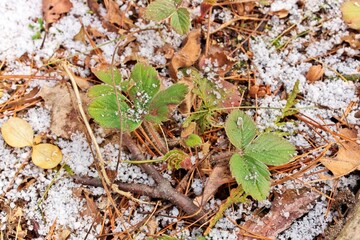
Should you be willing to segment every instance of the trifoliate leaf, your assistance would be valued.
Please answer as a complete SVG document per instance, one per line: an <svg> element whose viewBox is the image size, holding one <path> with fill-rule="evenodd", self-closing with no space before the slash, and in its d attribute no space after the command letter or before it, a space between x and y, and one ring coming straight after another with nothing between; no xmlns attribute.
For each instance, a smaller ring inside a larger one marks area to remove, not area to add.
<svg viewBox="0 0 360 240"><path fill-rule="evenodd" d="M63 157L61 150L56 146L52 144L41 144L33 146L32 159L33 163L37 166L44 169L50 169L56 167L61 161Z"/></svg>
<svg viewBox="0 0 360 240"><path fill-rule="evenodd" d="M94 120L104 127L115 128L120 128L125 131L132 131L138 127L141 123L141 118L135 115L135 110L133 115L131 110L128 105L124 101L125 96L119 95L119 99L118 101L120 105L121 115L118 110L118 105L115 94L110 94L112 95L107 95L98 97L89 104L88 109L89 113ZM119 120L122 119L122 121ZM119 123L122 122L122 124Z"/></svg>
<svg viewBox="0 0 360 240"><path fill-rule="evenodd" d="M248 156L242 156L236 152L230 159L230 168L232 176L235 177L238 184L241 184L246 194L251 195L254 199L259 200L264 200L268 196L270 189L270 173L268 170L266 165Z"/></svg>
<svg viewBox="0 0 360 240"><path fill-rule="evenodd" d="M29 123L24 120L20 118L14 117L12 117L4 123L3 124L1 128L1 132L4 139L7 144L13 147L20 147L31 146L33 145L33 141L34 135L32 128Z"/></svg>
<svg viewBox="0 0 360 240"><path fill-rule="evenodd" d="M102 84L100 85L96 85L91 87L88 92L88 97L93 98L107 95L112 94L114 94L114 90L113 87L109 85Z"/></svg>
<svg viewBox="0 0 360 240"><path fill-rule="evenodd" d="M186 146L190 147L194 147L199 146L202 144L202 139L196 134L190 134L184 141L186 145Z"/></svg>
<svg viewBox="0 0 360 240"><path fill-rule="evenodd" d="M101 80L103 82L111 86L118 85L119 85L122 80L122 76L121 73L116 67L112 66L107 66L94 70L93 71L93 72L97 78Z"/></svg>
<svg viewBox="0 0 360 240"><path fill-rule="evenodd" d="M145 18L156 21L161 21L169 17L175 12L176 12L176 7L173 0L155 0L148 5L145 11Z"/></svg>
<svg viewBox="0 0 360 240"><path fill-rule="evenodd" d="M190 15L189 11L185 8L179 8L171 17L170 21L170 25L173 27L176 32L182 35L183 35L189 32L190 26Z"/></svg>
<svg viewBox="0 0 360 240"><path fill-rule="evenodd" d="M236 147L240 149L242 149L249 144L256 134L256 126L252 119L246 114L243 112L239 110L234 110L229 114L225 123L225 128L226 134L228 137L231 143Z"/></svg>
<svg viewBox="0 0 360 240"><path fill-rule="evenodd" d="M351 28L358 30L360 30L360 0L347 0L342 4L341 9L343 15L343 19L349 26Z"/></svg>
<svg viewBox="0 0 360 240"><path fill-rule="evenodd" d="M245 148L244 153L245 155L262 162L266 164L275 166L283 164L288 162L291 156L295 154L295 147L291 143L284 139L274 134L270 133L266 133L259 136L249 145Z"/></svg>
<svg viewBox="0 0 360 240"><path fill-rule="evenodd" d="M159 124L164 121L168 119L169 110L169 106L172 105L177 105L181 103L185 97L186 93L187 95L188 88L185 84L181 84L177 83L179 84L175 84L164 90L155 95L149 107L149 111L148 115L145 116L145 119L151 122Z"/></svg>

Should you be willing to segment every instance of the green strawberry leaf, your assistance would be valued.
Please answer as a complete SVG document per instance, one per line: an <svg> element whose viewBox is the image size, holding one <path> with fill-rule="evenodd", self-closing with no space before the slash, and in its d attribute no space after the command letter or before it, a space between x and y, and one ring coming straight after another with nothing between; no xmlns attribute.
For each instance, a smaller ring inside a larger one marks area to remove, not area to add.
<svg viewBox="0 0 360 240"><path fill-rule="evenodd" d="M266 164L275 166L280 165L286 163L290 160L291 156L295 154L295 147L289 142L281 137L271 133L267 133L259 136L254 140L254 142L246 147L244 153L247 156L262 162Z"/></svg>
<svg viewBox="0 0 360 240"><path fill-rule="evenodd" d="M89 96L87 97L93 98L107 95L114 94L114 90L112 86L105 84L100 84L102 85L97 85L93 86L89 89L87 95Z"/></svg>
<svg viewBox="0 0 360 240"><path fill-rule="evenodd" d="M170 0L158 0L151 2L147 7L145 11L145 18L159 22L171 16L177 10L174 1Z"/></svg>
<svg viewBox="0 0 360 240"><path fill-rule="evenodd" d="M265 164L254 159L248 156L242 156L236 152L230 159L230 168L232 176L235 177L238 184L241 184L245 193L251 196L257 200L264 200L268 196L270 189L270 173L267 168Z"/></svg>
<svg viewBox="0 0 360 240"><path fill-rule="evenodd" d="M130 110L128 105L124 101L125 96L119 95L119 99L117 102L115 94L111 94L109 95L101 96L96 98L89 104L88 109L90 116L103 127L116 128L121 129L125 131L132 131L136 129L141 123L141 119L135 118L129 114ZM120 105L121 114L119 114L118 109L118 101Z"/></svg>
<svg viewBox="0 0 360 240"><path fill-rule="evenodd" d="M226 121L225 122L225 128L226 134L233 145L239 149L242 149L248 145L255 136L256 134L256 126L252 119L248 115L243 112L239 110L233 110L228 116Z"/></svg>
<svg viewBox="0 0 360 240"><path fill-rule="evenodd" d="M154 123L159 124L164 121L168 119L169 110L169 106L172 105L177 105L181 103L184 99L188 91L188 87L184 84L183 84L177 83L179 84L174 84L168 88L162 91L155 95L151 102L149 106L149 111L145 118L147 120Z"/></svg>
<svg viewBox="0 0 360 240"><path fill-rule="evenodd" d="M103 82L111 86L118 85L120 84L122 80L122 76L121 73L116 67L112 66L108 66L108 67L104 69L104 68L94 71L95 76Z"/></svg>
<svg viewBox="0 0 360 240"><path fill-rule="evenodd" d="M190 26L190 15L189 11L185 8L179 8L171 17L170 21L170 25L174 28L176 32L182 35L187 34L185 33L189 32Z"/></svg>
<svg viewBox="0 0 360 240"><path fill-rule="evenodd" d="M200 146L202 144L202 140L201 137L196 134L190 134L184 141L185 145L189 147L193 147Z"/></svg>

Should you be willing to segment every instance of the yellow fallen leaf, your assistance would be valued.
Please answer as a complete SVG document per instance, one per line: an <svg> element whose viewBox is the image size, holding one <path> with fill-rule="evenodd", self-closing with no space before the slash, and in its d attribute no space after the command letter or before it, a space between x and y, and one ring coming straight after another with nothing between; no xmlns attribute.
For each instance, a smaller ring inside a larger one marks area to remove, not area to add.
<svg viewBox="0 0 360 240"><path fill-rule="evenodd" d="M63 156L61 150L56 146L52 144L38 144L40 145L36 145L33 147L32 158L33 163L37 166L44 169L50 169L56 167L61 161Z"/></svg>
<svg viewBox="0 0 360 240"><path fill-rule="evenodd" d="M20 118L15 117L11 118L2 125L1 132L4 139L7 144L13 147L20 147L31 146L33 145L33 141L34 135L32 128L29 123L22 119Z"/></svg>
<svg viewBox="0 0 360 240"><path fill-rule="evenodd" d="M321 163L333 173L335 177L339 177L347 174L355 170L360 170L360 146L354 141L344 141L339 146L339 150L336 157L332 158L324 157L320 159ZM339 131L343 135L349 138L356 138L356 133L348 129L343 129Z"/></svg>

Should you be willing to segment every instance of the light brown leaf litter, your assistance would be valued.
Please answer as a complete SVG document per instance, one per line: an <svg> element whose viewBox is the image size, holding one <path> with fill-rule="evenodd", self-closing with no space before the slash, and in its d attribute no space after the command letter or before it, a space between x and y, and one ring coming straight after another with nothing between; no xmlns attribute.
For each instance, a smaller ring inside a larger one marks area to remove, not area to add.
<svg viewBox="0 0 360 240"><path fill-rule="evenodd" d="M338 144L339 149L335 158L324 157L320 159L321 163L333 173L336 178L346 175L355 170L360 170L360 145L354 140L358 137L356 131L348 129L341 129L339 132L340 134L349 139L352 139L352 141L345 141Z"/></svg>
<svg viewBox="0 0 360 240"><path fill-rule="evenodd" d="M82 131L83 129L81 121L78 119L78 115L75 109L72 104L72 100L74 97L73 93L69 91L69 89L66 84L59 84L54 87L48 87L46 86L42 88L39 94L44 100L46 105L51 111L51 123L50 128L51 132L60 137L68 139L70 138L71 134L77 131Z"/></svg>
<svg viewBox="0 0 360 240"><path fill-rule="evenodd" d="M306 79L311 83L312 83L319 80L323 77L324 73L324 68L320 65L314 65L310 67L306 75Z"/></svg>
<svg viewBox="0 0 360 240"><path fill-rule="evenodd" d="M193 29L188 35L184 45L177 53L175 53L169 65L169 73L172 78L177 79L177 73L179 68L188 67L192 66L199 59L201 52L201 46L200 41L201 29Z"/></svg>
<svg viewBox="0 0 360 240"><path fill-rule="evenodd" d="M57 22L61 17L61 15L66 13L69 12L73 5L70 1L71 0L43 0L42 3L42 10L44 19L46 23L45 29L48 29L50 24Z"/></svg>

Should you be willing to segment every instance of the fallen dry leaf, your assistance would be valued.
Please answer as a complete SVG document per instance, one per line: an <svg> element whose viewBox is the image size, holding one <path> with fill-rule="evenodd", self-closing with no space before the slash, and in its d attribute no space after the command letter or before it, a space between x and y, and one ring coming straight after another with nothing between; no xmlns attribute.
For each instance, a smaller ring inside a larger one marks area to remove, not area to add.
<svg viewBox="0 0 360 240"><path fill-rule="evenodd" d="M212 170L210 174L209 178L206 183L205 186L203 194L199 196L194 199L194 204L198 206L202 206L211 198L221 185L228 183L233 181L233 178L230 173L228 166L224 166L216 165Z"/></svg>
<svg viewBox="0 0 360 240"><path fill-rule="evenodd" d="M221 76L223 76L229 71L230 71L233 66L237 61L236 60L229 57L227 52L223 49L220 47L216 45L212 45L209 49L209 51L207 55L203 54L199 59L199 63L198 64L200 69L204 69L208 66L207 62L210 61L213 66L216 62L216 68L214 65L211 70Z"/></svg>
<svg viewBox="0 0 360 240"><path fill-rule="evenodd" d="M24 120L20 118L14 117L12 117L4 123L3 124L1 128L1 131L3 138L7 144L13 147L19 147L32 146L33 144L34 133L29 123Z"/></svg>
<svg viewBox="0 0 360 240"><path fill-rule="evenodd" d="M74 41L79 41L85 44L86 42L86 36L84 26L82 25L79 31L74 37Z"/></svg>
<svg viewBox="0 0 360 240"><path fill-rule="evenodd" d="M306 75L306 79L311 83L316 81L322 78L322 77L324 73L324 68L320 65L315 65L310 67Z"/></svg>
<svg viewBox="0 0 360 240"><path fill-rule="evenodd" d="M72 104L73 92L70 93L68 87L64 84L59 84L54 87L48 87L46 86L42 88L39 94L44 100L47 107L51 109L51 123L50 128L52 132L58 136L68 139L70 138L71 134L77 131L82 131L82 124L78 118L78 115Z"/></svg>
<svg viewBox="0 0 360 240"><path fill-rule="evenodd" d="M261 236L271 238L275 240L277 235L289 227L296 219L300 217L306 213L310 210L309 205L319 197L320 195L317 193L305 188L294 190L290 189L281 194L275 192L275 195L270 211L262 218L257 215L254 215L240 228L247 231ZM246 240L255 239L244 235L244 231L241 231L238 237L239 240L242 239Z"/></svg>
<svg viewBox="0 0 360 240"><path fill-rule="evenodd" d="M336 157L332 158L324 157L320 159L321 163L333 173L335 177L339 177L345 175L346 175L355 170L360 170L360 148L359 144L354 141L344 141L339 144L339 149L337 153ZM353 131L349 129L340 129L340 134L348 138L352 139L356 139L357 135L356 131Z"/></svg>
<svg viewBox="0 0 360 240"><path fill-rule="evenodd" d="M44 19L46 23L46 24L45 28L48 29L49 25L59 20L62 14L68 13L73 6L73 4L69 1L71 0L43 0L42 3L42 8Z"/></svg>
<svg viewBox="0 0 360 240"><path fill-rule="evenodd" d="M349 35L342 37L342 40L346 42L351 46L349 47L356 49L360 49L360 41L359 34L351 33Z"/></svg>
<svg viewBox="0 0 360 240"><path fill-rule="evenodd" d="M123 28L127 25L132 25L132 21L126 17L124 13L120 11L120 8L118 4L113 0L104 0L104 3L107 10L107 14L106 17L109 22L117 27L119 27Z"/></svg>
<svg viewBox="0 0 360 240"><path fill-rule="evenodd" d="M62 160L63 156L61 150L56 146L52 144L48 144L47 143L43 144L40 144L33 146L32 156L32 160L35 165L41 168L46 169L50 169L56 167Z"/></svg>
<svg viewBox="0 0 360 240"><path fill-rule="evenodd" d="M188 35L185 43L183 47L176 53L175 54L171 61L169 65L169 73L172 78L177 79L177 72L179 68L192 66L198 59L200 57L201 49L200 39L201 31L200 29L193 29Z"/></svg>
<svg viewBox="0 0 360 240"><path fill-rule="evenodd" d="M270 13L270 15L275 15L279 17L280 19L283 18L287 17L289 13L289 11L285 9L280 9L282 10L275 11Z"/></svg>
<svg viewBox="0 0 360 240"><path fill-rule="evenodd" d="M191 111L191 109L195 100L196 96L192 91L194 88L194 83L191 76L185 76L187 77L183 77L178 83L182 83L188 86L188 92L185 97L181 104L180 104L178 108L180 113L184 115L189 114Z"/></svg>

